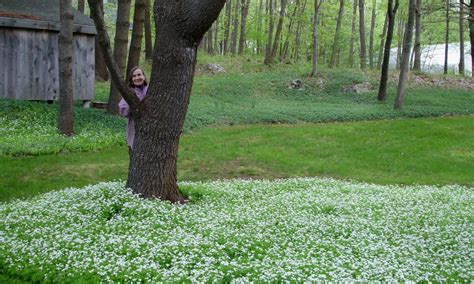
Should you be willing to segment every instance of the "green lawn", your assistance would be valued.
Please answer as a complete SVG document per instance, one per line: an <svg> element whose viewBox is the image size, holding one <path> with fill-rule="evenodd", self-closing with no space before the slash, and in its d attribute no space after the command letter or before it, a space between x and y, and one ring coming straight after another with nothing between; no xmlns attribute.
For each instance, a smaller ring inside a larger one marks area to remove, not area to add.
<svg viewBox="0 0 474 284"><path fill-rule="evenodd" d="M424 119L409 119L357 122L286 125L261 125L208 128L181 137L178 165L179 180L208 180L234 178L265 178L269 179L300 176L324 176L382 184L455 184L474 185L474 116ZM5 201L72 186L76 187L116 179L127 179L128 152L124 146L89 152L78 152L50 155L9 157L0 155L0 200Z"/></svg>

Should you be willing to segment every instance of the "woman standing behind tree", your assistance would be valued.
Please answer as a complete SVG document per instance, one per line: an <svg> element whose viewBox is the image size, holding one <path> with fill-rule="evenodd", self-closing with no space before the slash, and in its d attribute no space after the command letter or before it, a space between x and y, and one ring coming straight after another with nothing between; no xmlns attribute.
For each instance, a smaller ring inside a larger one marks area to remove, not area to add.
<svg viewBox="0 0 474 284"><path fill-rule="evenodd" d="M145 75L142 69L136 66L131 69L128 77L128 81L129 87L133 89L141 102L144 99L147 93L148 86ZM131 115L128 103L122 98L119 104L119 113L121 116L128 117L128 123L126 131L127 137L127 142L129 149L129 154L133 153L132 152L135 133L135 123Z"/></svg>

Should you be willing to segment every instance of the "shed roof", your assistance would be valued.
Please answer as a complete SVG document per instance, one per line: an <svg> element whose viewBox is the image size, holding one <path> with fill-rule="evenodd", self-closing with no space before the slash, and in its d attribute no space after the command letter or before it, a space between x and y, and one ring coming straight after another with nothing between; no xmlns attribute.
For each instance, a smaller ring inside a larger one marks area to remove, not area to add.
<svg viewBox="0 0 474 284"><path fill-rule="evenodd" d="M60 25L59 0L0 0L0 26L9 27L49 30L60 31ZM77 10L73 8L74 16L74 32L77 33L96 34L96 31L94 23L91 19Z"/></svg>

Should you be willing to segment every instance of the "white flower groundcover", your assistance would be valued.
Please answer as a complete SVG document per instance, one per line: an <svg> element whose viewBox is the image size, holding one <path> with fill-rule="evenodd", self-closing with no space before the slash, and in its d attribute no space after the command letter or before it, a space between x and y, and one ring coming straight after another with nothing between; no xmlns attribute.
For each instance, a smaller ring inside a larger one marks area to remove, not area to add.
<svg viewBox="0 0 474 284"><path fill-rule="evenodd" d="M302 178L276 181L242 180L203 182L182 182L179 187L190 196L191 201L185 205L175 205L157 200L142 200L126 189L123 182L100 183L79 189L74 188L48 193L26 201L16 201L0 204L0 273L13 277L38 281L106 281L132 282L183 281L201 282L214 281L240 282L257 281L388 281L411 280L474 282L474 237L474 188L453 185L441 187L421 186L385 186L355 183L330 179Z"/></svg>

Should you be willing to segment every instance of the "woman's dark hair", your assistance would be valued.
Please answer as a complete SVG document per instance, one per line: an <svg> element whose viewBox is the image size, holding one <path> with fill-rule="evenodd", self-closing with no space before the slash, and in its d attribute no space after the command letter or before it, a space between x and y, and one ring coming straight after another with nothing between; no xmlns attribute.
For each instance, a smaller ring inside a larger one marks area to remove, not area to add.
<svg viewBox="0 0 474 284"><path fill-rule="evenodd" d="M132 68L128 75L128 81L129 87L134 88L132 87L136 87L135 86L133 82L133 74L136 70L140 70L145 78L144 83L145 87L147 85L146 76L144 72L140 67L136 66Z"/></svg>

